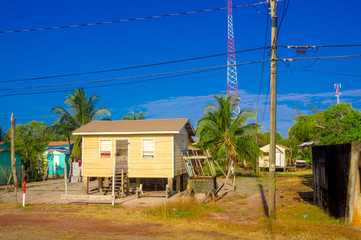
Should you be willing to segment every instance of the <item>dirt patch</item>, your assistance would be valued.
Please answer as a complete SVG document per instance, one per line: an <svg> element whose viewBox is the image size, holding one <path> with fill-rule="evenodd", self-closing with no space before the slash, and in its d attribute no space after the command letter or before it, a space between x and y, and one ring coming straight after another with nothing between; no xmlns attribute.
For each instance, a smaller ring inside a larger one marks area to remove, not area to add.
<svg viewBox="0 0 361 240"><path fill-rule="evenodd" d="M237 177L236 191L232 191L232 186L228 184L225 188L226 195L217 202L210 201L207 205L205 214L189 214L190 217L184 218L171 217L166 219L147 214L154 204L160 205L160 210L167 201L177 201L178 196L166 200L162 195L145 197L135 200L129 198L119 199L117 205L113 207L109 204L47 204L31 205L24 208L15 205L0 204L0 239L128 239L259 239L361 239L361 232L359 228L346 225L340 220L334 219L328 216L319 208L311 204L312 185L309 179L309 173L305 174L298 173L278 176L276 183L277 221L267 220L268 184L267 175L259 177ZM199 197L203 199L204 195Z"/></svg>

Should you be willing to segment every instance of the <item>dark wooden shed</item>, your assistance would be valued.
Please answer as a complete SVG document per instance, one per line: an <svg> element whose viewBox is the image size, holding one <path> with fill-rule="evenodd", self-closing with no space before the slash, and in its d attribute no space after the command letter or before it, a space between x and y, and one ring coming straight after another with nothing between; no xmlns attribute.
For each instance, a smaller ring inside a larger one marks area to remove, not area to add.
<svg viewBox="0 0 361 240"><path fill-rule="evenodd" d="M313 162L314 204L319 206L332 216L336 218L345 218L346 223L352 223L356 225L361 225L361 197L360 178L361 164L360 159L361 143L350 143L346 144L317 146L312 147Z"/></svg>

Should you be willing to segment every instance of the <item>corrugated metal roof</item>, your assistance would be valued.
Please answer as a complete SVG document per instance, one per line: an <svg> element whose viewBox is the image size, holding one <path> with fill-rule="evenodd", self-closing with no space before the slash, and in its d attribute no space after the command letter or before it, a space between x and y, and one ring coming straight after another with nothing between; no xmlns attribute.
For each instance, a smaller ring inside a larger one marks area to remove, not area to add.
<svg viewBox="0 0 361 240"><path fill-rule="evenodd" d="M159 119L137 120L108 121L93 121L81 127L73 132L73 135L102 134L122 134L161 133L179 133L184 126L190 136L195 136L194 130L188 118L183 118L181 119Z"/></svg>

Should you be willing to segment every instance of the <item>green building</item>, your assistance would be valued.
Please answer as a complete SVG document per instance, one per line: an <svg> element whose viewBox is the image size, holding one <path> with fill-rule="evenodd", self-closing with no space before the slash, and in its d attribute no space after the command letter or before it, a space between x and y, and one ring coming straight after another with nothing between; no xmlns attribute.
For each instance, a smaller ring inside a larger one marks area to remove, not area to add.
<svg viewBox="0 0 361 240"><path fill-rule="evenodd" d="M9 144L4 142L0 142L0 185L5 185L7 184L7 180L10 176L11 172L11 149ZM21 178L21 155L16 153L16 155L15 153L16 158L17 174L20 181ZM13 183L13 178L12 178L10 183Z"/></svg>
<svg viewBox="0 0 361 240"><path fill-rule="evenodd" d="M70 169L69 159L70 155L70 151L69 151L68 147L60 145L54 145L54 142L51 142L48 146L43 155L45 157L45 161L47 165L47 173L49 176L60 175L64 175L64 165L66 162L67 168L67 173L69 173Z"/></svg>

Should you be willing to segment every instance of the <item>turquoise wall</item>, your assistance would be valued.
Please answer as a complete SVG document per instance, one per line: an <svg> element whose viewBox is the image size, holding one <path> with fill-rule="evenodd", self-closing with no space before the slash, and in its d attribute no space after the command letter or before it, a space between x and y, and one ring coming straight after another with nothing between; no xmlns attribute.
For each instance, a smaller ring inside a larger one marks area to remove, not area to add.
<svg viewBox="0 0 361 240"><path fill-rule="evenodd" d="M4 152L0 152L0 164L2 168L3 169L2 171L0 167L0 185L4 185L7 184L7 180L3 172L3 170L4 170L7 175L7 177L10 177L11 169L11 153L7 151L2 151ZM21 156L17 154L16 155L15 154L16 158L17 174L20 181L21 179ZM13 183L13 179L12 178L11 183Z"/></svg>
<svg viewBox="0 0 361 240"><path fill-rule="evenodd" d="M69 173L70 168L70 164L68 163L69 155L63 154L47 154L48 166L48 175L63 175L64 173L64 163L68 164L67 165L67 173ZM57 155L59 158L59 164L54 170L54 157L56 158Z"/></svg>

